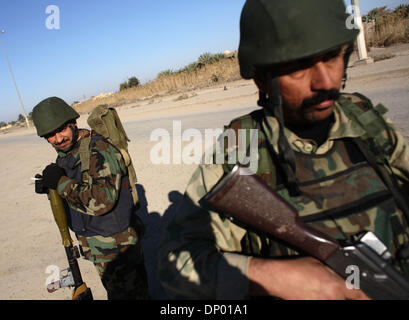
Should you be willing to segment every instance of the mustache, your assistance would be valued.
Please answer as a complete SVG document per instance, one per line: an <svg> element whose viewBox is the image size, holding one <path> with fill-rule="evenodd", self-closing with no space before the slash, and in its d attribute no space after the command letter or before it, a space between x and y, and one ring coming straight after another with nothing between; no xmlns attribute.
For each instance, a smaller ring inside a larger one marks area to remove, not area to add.
<svg viewBox="0 0 409 320"><path fill-rule="evenodd" d="M62 141L58 143L54 143L55 146L58 146L65 143L65 142L69 140L67 139L63 139Z"/></svg>
<svg viewBox="0 0 409 320"><path fill-rule="evenodd" d="M338 99L340 95L340 91L336 89L332 89L328 90L321 90L317 92L314 96L310 98L304 99L301 108L304 109L313 106L317 105L327 100L336 100Z"/></svg>
<svg viewBox="0 0 409 320"><path fill-rule="evenodd" d="M57 152L67 152L72 149L73 145L74 144L71 144L68 146L64 148L59 148L59 146L63 144L70 139L63 139L62 141L58 143L54 143L54 147Z"/></svg>

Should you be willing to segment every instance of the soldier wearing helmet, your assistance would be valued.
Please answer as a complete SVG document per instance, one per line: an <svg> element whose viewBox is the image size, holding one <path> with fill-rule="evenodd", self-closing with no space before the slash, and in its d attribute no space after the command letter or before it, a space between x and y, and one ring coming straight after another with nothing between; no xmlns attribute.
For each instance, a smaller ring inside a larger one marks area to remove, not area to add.
<svg viewBox="0 0 409 320"><path fill-rule="evenodd" d="M55 149L58 154L56 162L49 165L43 170L41 184L47 189L55 189L68 205L69 213L67 217L69 227L76 234L83 256L88 260L93 262L100 276L107 293L108 299L149 299L146 273L142 251L141 242L144 228L142 223L135 213L135 208L131 193L128 174L124 159L119 151L102 136L85 129L78 129L76 120L81 116L63 100L56 97L51 97L42 101L34 107L32 115L34 124L40 137L44 137ZM89 161L89 170L83 170L82 158L81 154L83 145L88 147L87 153ZM86 139L90 140L85 144L81 144ZM39 190L44 188L35 188Z"/></svg>
<svg viewBox="0 0 409 320"><path fill-rule="evenodd" d="M373 231L393 254L396 269L409 273L407 252L409 242L408 213L405 206L401 206L404 191L409 185L409 149L404 139L382 115L387 110L383 105L373 106L369 99L359 94L339 93L346 78L346 68L357 32L346 28L347 11L342 0L294 0L290 1L268 0L247 0L242 11L240 26L239 62L242 78L254 80L259 90L259 104L262 108L232 121L226 129L257 129L258 155L257 175L296 209L303 221L340 241L347 241L360 231ZM220 180L232 170L233 164L201 164L193 175L173 220L169 224L159 251L159 274L162 283L170 295L177 298L240 299L258 296L269 296L282 299L368 299L362 290L348 289L344 280L316 259L306 256L278 240L231 221L223 214L206 209L198 203ZM401 188L391 192L390 180ZM384 172L384 180L376 172Z"/></svg>

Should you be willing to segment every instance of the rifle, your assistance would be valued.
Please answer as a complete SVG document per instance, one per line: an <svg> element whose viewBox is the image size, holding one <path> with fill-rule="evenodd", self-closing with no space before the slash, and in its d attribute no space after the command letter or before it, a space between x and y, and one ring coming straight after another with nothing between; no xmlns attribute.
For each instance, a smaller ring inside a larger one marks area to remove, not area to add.
<svg viewBox="0 0 409 320"><path fill-rule="evenodd" d="M330 267L339 275L345 279L350 275L345 272L352 266L358 267L360 278L360 289L366 293L371 299L378 300L400 299L405 300L409 299L409 280L394 268L390 262L391 255L384 244L371 232L367 232L363 236L357 237L345 247L341 247L335 239L303 223L294 207L268 186L246 167L237 164L231 172L227 175L206 195L198 203L223 214L237 224L245 224L259 231L267 233L297 249L303 251L311 256L316 258Z"/></svg>
<svg viewBox="0 0 409 320"><path fill-rule="evenodd" d="M69 266L69 268L62 270L60 274L60 280L51 283L46 286L49 293L54 292L60 288L69 287L73 287L72 300L93 300L91 289L87 287L85 282L83 282L77 259L80 257L77 246L73 246L73 241L70 235L67 223L67 217L65 207L61 197L56 190L51 189L45 190L41 183L36 181L41 181L41 175L35 175L36 183L36 193L48 193L48 196L53 214L55 220L61 235L62 243L65 249L66 254Z"/></svg>

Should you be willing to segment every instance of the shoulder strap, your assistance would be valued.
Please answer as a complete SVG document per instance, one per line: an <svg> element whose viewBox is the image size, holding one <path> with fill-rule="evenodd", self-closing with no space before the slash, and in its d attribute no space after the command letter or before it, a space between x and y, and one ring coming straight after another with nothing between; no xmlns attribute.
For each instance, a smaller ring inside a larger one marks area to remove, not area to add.
<svg viewBox="0 0 409 320"><path fill-rule="evenodd" d="M230 128L235 130L237 135L239 129L257 129L257 135L250 136L250 130L246 136L246 149L248 155L252 139L258 139L258 164L257 175L266 183L272 187L276 187L276 167L269 148L269 144L262 128L261 122L264 116L264 112L263 109L258 109L246 115L233 119L225 129ZM228 172L232 169L228 164L223 165L225 172Z"/></svg>
<svg viewBox="0 0 409 320"><path fill-rule="evenodd" d="M391 155L394 149L394 141L390 129L390 127L386 122L383 116L388 110L384 105L379 104L374 107L369 99L358 93L352 94L342 94L339 100L346 116L352 120L355 121L365 130L366 134L361 138L367 142L373 152L378 156Z"/></svg>
<svg viewBox="0 0 409 320"><path fill-rule="evenodd" d="M385 171L381 170L375 158L368 148L366 144L359 138L353 139L356 144L370 165L375 171L389 189L396 202L398 206L403 212L407 222L409 222L409 207L402 193L394 175L390 167L388 162L385 163L385 166L389 167L390 174L388 176Z"/></svg>
<svg viewBox="0 0 409 320"><path fill-rule="evenodd" d="M80 144L79 148L81 165L81 171L84 172L89 170L90 160L90 149L91 135L87 137L80 140Z"/></svg>
<svg viewBox="0 0 409 320"><path fill-rule="evenodd" d="M375 108L367 98L357 93L353 94L363 102L359 103L347 103L343 105L345 113L351 118L356 120L367 132L367 137L359 137L353 140L356 144L368 162L387 186L391 192L398 206L402 211L407 221L409 222L409 208L404 197L401 192L397 181L388 160L384 155L390 155L394 149L394 142L388 125L382 115L388 111L382 104L378 104ZM389 169L389 176L378 167L380 163Z"/></svg>

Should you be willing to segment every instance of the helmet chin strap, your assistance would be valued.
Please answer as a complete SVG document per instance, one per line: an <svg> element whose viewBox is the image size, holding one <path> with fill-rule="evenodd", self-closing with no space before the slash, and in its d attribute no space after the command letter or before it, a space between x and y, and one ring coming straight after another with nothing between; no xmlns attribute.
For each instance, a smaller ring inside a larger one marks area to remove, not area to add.
<svg viewBox="0 0 409 320"><path fill-rule="evenodd" d="M263 107L267 112L277 119L279 126L278 149L278 154L274 154L278 161L277 162L281 170L284 174L285 181L291 196L299 195L301 193L298 185L298 181L295 175L296 170L295 157L294 151L290 146L288 141L284 133L284 122L282 102L279 86L278 78L277 76L273 77L269 72L266 81L268 93L259 92L259 96L258 105ZM275 153L274 148L270 149Z"/></svg>
<svg viewBox="0 0 409 320"><path fill-rule="evenodd" d="M344 90L346 85L347 77L347 70L349 62L350 57L354 47L353 48L353 44L350 44L347 48L345 53L344 56L344 74L342 82L342 90Z"/></svg>

